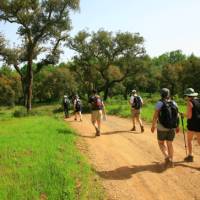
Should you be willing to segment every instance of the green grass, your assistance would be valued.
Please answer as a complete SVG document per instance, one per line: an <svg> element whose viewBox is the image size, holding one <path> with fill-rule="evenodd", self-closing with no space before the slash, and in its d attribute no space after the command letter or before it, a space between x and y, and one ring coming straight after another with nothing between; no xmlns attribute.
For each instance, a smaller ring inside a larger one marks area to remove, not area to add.
<svg viewBox="0 0 200 200"><path fill-rule="evenodd" d="M106 110L108 114L115 115L126 118L131 117L131 110L130 106L128 102L129 100L112 99L108 99L110 100L106 101ZM147 122L151 122L152 120L156 102L160 99L158 98L160 97L156 96L151 98L144 97L144 104L142 108L141 115L142 119L146 121ZM177 100L180 112L184 112L186 111L186 107L181 100L179 101ZM184 119L184 123L186 126L186 122Z"/></svg>
<svg viewBox="0 0 200 200"><path fill-rule="evenodd" d="M77 149L76 146L77 138L73 131L63 122L59 116L55 118L51 116L33 116L18 118L12 118L12 111L7 109L1 109L0 122L0 200L35 200L39 199L58 200L83 200L90 199L95 200L104 199L104 195L96 177L87 161Z"/></svg>

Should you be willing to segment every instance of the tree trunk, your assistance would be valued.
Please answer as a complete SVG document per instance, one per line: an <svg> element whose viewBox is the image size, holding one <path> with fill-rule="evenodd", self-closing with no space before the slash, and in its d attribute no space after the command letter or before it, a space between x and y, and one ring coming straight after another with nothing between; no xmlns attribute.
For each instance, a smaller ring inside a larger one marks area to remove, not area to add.
<svg viewBox="0 0 200 200"><path fill-rule="evenodd" d="M109 87L107 83L105 86L104 92L104 96L103 100L106 101L108 97Z"/></svg>
<svg viewBox="0 0 200 200"><path fill-rule="evenodd" d="M21 81L23 96L23 104L26 108L27 102L27 91L26 93L27 89L26 78L25 77L21 77Z"/></svg>
<svg viewBox="0 0 200 200"><path fill-rule="evenodd" d="M33 78L32 63L32 59L29 59L28 65L28 69L26 70L28 70L27 75L27 91L26 96L27 94L27 104L26 102L27 112L29 112L31 110L32 106L32 92Z"/></svg>
<svg viewBox="0 0 200 200"><path fill-rule="evenodd" d="M126 87L123 94L125 100L127 100L128 89L127 85Z"/></svg>

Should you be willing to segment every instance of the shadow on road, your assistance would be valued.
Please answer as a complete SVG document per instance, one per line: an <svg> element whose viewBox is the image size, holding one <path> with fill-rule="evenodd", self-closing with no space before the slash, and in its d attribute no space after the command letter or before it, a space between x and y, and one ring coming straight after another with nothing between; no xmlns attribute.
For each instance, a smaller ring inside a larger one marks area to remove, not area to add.
<svg viewBox="0 0 200 200"><path fill-rule="evenodd" d="M146 172L144 171L156 173L161 173L170 168L166 168L164 163L159 163L155 162L154 164L145 165L141 165L137 166L133 165L131 167L127 166L121 167L114 170L108 171L96 171L96 172L100 177L104 179L115 180L120 180L129 179L135 174L141 172ZM184 164L183 165L183 161L173 163L176 165L174 167L180 166L194 169L200 171L200 168L195 167Z"/></svg>
<svg viewBox="0 0 200 200"><path fill-rule="evenodd" d="M96 173L101 177L105 179L115 180L119 180L128 179L132 177L132 175L133 175L140 172L150 171L156 173L161 173L166 170L164 164L160 164L156 163L156 164L143 165L135 166L134 165L130 167L128 166L121 167L114 170L108 171L97 171Z"/></svg>

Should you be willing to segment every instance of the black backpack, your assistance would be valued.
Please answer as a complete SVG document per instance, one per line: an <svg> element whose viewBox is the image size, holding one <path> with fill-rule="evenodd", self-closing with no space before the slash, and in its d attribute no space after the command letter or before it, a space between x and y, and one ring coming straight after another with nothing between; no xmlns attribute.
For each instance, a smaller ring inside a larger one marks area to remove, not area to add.
<svg viewBox="0 0 200 200"><path fill-rule="evenodd" d="M103 104L101 99L100 96L94 95L96 96L92 97L91 101L92 105L92 109L95 110L99 110L103 108Z"/></svg>
<svg viewBox="0 0 200 200"><path fill-rule="evenodd" d="M81 103L80 99L77 99L76 101L76 105L75 106L76 110L80 110L81 108Z"/></svg>
<svg viewBox="0 0 200 200"><path fill-rule="evenodd" d="M198 131L199 133L200 129L200 99L194 99L191 101L193 105L192 112L192 118L187 120L187 127L189 130Z"/></svg>
<svg viewBox="0 0 200 200"><path fill-rule="evenodd" d="M161 108L159 115L159 122L166 128L170 129L177 128L179 124L179 122L178 109L176 105L171 101L159 100L163 102L163 106Z"/></svg>
<svg viewBox="0 0 200 200"><path fill-rule="evenodd" d="M142 106L142 102L140 97L138 96L134 96L134 98L133 102L132 107L136 109L140 109Z"/></svg>

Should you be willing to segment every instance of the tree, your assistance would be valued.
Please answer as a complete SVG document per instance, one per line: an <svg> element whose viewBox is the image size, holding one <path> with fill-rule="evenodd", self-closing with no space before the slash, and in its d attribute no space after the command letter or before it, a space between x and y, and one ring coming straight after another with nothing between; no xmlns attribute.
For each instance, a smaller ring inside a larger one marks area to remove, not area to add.
<svg viewBox="0 0 200 200"><path fill-rule="evenodd" d="M74 94L75 93L77 89L77 85L75 81L73 76L70 71L67 67L62 66L56 67L50 66L41 70L41 72L35 77L36 83L35 83L33 88L34 94L34 100L38 100L41 102L53 101L58 100L65 94L69 95L69 96Z"/></svg>
<svg viewBox="0 0 200 200"><path fill-rule="evenodd" d="M121 82L131 74L130 72L136 70L140 58L144 56L145 51L143 47L143 43L144 39L137 33L133 34L128 32L124 33L119 32L114 35L112 32L108 32L103 30L99 30L99 31L91 33L91 34L85 31L79 32L74 38L69 41L69 47L76 51L78 53L74 58L76 69L76 71L83 74L87 74L87 80L92 86L97 88L99 92L100 91L104 91L104 100L108 98L109 89L113 87L115 83Z"/></svg>
<svg viewBox="0 0 200 200"><path fill-rule="evenodd" d="M183 66L183 70L181 75L182 79L182 94L186 88L191 87L195 89L196 91L200 91L200 58L193 55L192 55L188 57L187 61L184 62Z"/></svg>
<svg viewBox="0 0 200 200"><path fill-rule="evenodd" d="M1 92L0 99L0 105L5 105L12 106L16 104L14 103L19 103L22 91L21 90L20 78L19 75L10 68L7 66L2 66L0 69L0 94Z"/></svg>
<svg viewBox="0 0 200 200"><path fill-rule="evenodd" d="M0 6L0 21L3 21L12 23L16 23L19 27L17 32L20 36L22 38L22 42L19 47L15 48L11 48L5 47L5 43L3 44L3 48L0 53L8 64L12 64L20 75L23 84L23 88L26 95L26 101L27 111L31 110L32 89L33 83L33 78L34 74L38 73L43 67L49 64L54 64L58 62L61 51L59 49L61 42L67 40L68 36L68 32L71 28L71 22L69 16L69 11L72 10L76 11L79 7L79 0L34 0L2 0ZM36 66L36 70L33 70L33 60L36 60L40 54L45 54L44 58L39 61ZM21 63L27 63L26 73L24 75L21 71L20 66Z"/></svg>

